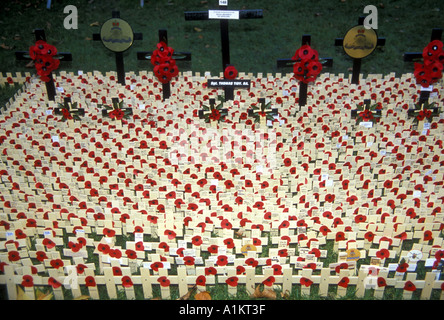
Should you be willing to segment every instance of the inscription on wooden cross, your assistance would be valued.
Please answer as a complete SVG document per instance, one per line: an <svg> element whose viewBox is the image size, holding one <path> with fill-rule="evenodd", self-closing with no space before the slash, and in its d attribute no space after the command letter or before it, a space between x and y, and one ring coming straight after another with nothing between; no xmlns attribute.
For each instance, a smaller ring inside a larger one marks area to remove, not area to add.
<svg viewBox="0 0 444 320"><path fill-rule="evenodd" d="M219 20L220 22L221 41L222 61L222 71L230 64L229 32L229 20L250 19L258 19L263 17L263 13L261 9L243 10L227 10L228 2L227 0L219 0L219 10L197 11L189 11L185 12L185 21L206 20Z"/></svg>
<svg viewBox="0 0 444 320"><path fill-rule="evenodd" d="M306 105L307 97L307 92L308 88L307 83L300 82L299 91L299 105L302 106ZM291 59L286 58L288 59L278 59L277 62L277 68L280 68L293 67L296 61ZM323 66L324 67L332 67L333 65L333 59L331 58L319 58L319 60ZM306 34L302 36L301 45L311 45L311 35L307 34Z"/></svg>
<svg viewBox="0 0 444 320"><path fill-rule="evenodd" d="M55 100L56 90L52 73L52 71L49 75L49 81L45 82L48 98L51 102ZM16 60L23 60L28 61L32 60L29 54L29 51L16 51L15 54ZM46 42L46 37L44 29L35 29L33 32L35 36L35 41L42 40ZM60 52L54 57L62 61L67 62L72 60L72 53Z"/></svg>
<svg viewBox="0 0 444 320"><path fill-rule="evenodd" d="M352 58L353 58L352 84L359 84L359 79L361 68L361 60L369 55L378 47L385 45L385 38L379 38L375 30L373 29L366 29L363 25L365 17L359 17L357 25L348 30L344 38L335 38L335 46L342 46L346 54Z"/></svg>
<svg viewBox="0 0 444 320"><path fill-rule="evenodd" d="M191 61L192 56L190 52L178 52L174 51L172 58L173 59L177 61ZM151 57L153 53L153 51L141 51L137 52L137 59L140 60L151 60ZM169 98L171 93L170 87L170 83L169 82L167 83L162 83L162 87L163 99L164 100ZM164 42L167 46L168 44L168 37L167 30L165 29L161 29L158 31L159 41L160 42Z"/></svg>
<svg viewBox="0 0 444 320"><path fill-rule="evenodd" d="M102 26L99 34L93 34L93 40L97 41L101 41L106 48L115 53L116 65L118 79L118 83L125 85L125 77L123 53L129 49L133 44L134 40L142 40L143 38L142 33L134 33L130 25L124 20L120 18L120 11L112 11L112 18L104 22Z"/></svg>
<svg viewBox="0 0 444 320"><path fill-rule="evenodd" d="M223 88L225 93L225 101L233 100L234 98L234 89L237 88L246 89L250 90L251 80L247 79L209 79L208 82L208 88Z"/></svg>

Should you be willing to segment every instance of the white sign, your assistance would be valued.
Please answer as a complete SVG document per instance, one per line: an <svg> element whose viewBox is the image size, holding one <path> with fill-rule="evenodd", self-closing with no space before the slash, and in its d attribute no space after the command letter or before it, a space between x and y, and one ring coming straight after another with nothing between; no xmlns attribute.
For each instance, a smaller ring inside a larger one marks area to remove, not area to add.
<svg viewBox="0 0 444 320"><path fill-rule="evenodd" d="M238 20L239 18L239 11L227 10L209 10L209 19L227 19Z"/></svg>

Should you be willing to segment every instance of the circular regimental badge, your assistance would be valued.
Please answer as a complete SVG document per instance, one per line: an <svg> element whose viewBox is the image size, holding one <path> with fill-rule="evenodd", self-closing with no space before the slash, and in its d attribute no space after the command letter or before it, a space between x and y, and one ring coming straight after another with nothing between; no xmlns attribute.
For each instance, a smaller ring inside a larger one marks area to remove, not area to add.
<svg viewBox="0 0 444 320"><path fill-rule="evenodd" d="M131 27L126 21L119 18L111 18L104 23L101 28L100 34L103 45L110 50L114 52L123 52L132 46L134 38L133 31Z"/></svg>
<svg viewBox="0 0 444 320"><path fill-rule="evenodd" d="M410 250L407 255L410 263L411 262L414 263L420 261L422 259L423 253L419 250Z"/></svg>
<svg viewBox="0 0 444 320"><path fill-rule="evenodd" d="M358 59L363 58L371 54L375 50L377 43L378 37L374 29L366 29L363 25L359 25L349 29L344 38L343 43L343 48L347 55L353 58Z"/></svg>
<svg viewBox="0 0 444 320"><path fill-rule="evenodd" d="M247 256L249 251L257 251L257 250L256 246L255 246L251 244L247 244L245 245L241 248L242 255L243 253L245 257L246 256Z"/></svg>
<svg viewBox="0 0 444 320"><path fill-rule="evenodd" d="M346 251L346 255L347 253L346 260L349 261L356 261L360 259L360 251L358 249L352 248L347 250Z"/></svg>

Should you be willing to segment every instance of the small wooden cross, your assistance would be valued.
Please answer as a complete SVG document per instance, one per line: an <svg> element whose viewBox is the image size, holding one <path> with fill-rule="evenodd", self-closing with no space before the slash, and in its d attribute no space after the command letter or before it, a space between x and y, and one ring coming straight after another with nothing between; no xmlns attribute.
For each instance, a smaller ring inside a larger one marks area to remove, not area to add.
<svg viewBox="0 0 444 320"><path fill-rule="evenodd" d="M143 38L142 33L134 33L128 23L120 18L120 11L112 11L112 18L108 20L102 25L101 32L93 34L93 40L102 42L106 48L115 53L117 74L118 78L118 83L125 85L125 77L123 53L131 47L134 40L142 40Z"/></svg>
<svg viewBox="0 0 444 320"><path fill-rule="evenodd" d="M56 91L53 77L52 72L49 75L50 80L47 82L45 82L48 98L51 102L55 100ZM23 60L28 61L32 60L29 55L29 51L16 51L15 54L16 60ZM33 32L35 36L35 41L42 40L46 42L46 37L44 29L35 29ZM59 60L65 62L72 61L72 53L67 53L59 52L56 56Z"/></svg>
<svg viewBox="0 0 444 320"><path fill-rule="evenodd" d="M115 109L119 104L119 98L114 97L110 100L112 100L112 104L114 108ZM106 117L107 115L108 117L108 111L105 107L103 110L102 108L102 116ZM133 112L132 108L122 108L122 110L127 110L129 115L132 115L133 113Z"/></svg>
<svg viewBox="0 0 444 320"><path fill-rule="evenodd" d="M234 11L230 10L227 10L228 2L227 0L219 0L219 10L199 11L191 11L185 12L185 21L206 20L220 20L221 43L222 45L221 49L222 53L222 71L230 64L229 34L228 25L228 20L249 19L258 19L263 17L263 13L261 9L247 10L238 10Z"/></svg>
<svg viewBox="0 0 444 320"><path fill-rule="evenodd" d="M63 105L66 110L67 108L70 112L71 113L75 112L79 117L82 116L82 118L85 114L84 108L74 108L70 97L64 97L64 101ZM55 108L54 109L54 113L57 115L62 115L62 108L57 108L59 107Z"/></svg>
<svg viewBox="0 0 444 320"><path fill-rule="evenodd" d="M209 102L210 106L207 111L206 109L199 110L199 118L201 119L205 119L207 114L211 114L212 112L216 107L215 108L216 103L214 98L210 99L209 98ZM226 114L228 111L229 110L225 108L223 109L219 109L219 112L222 114Z"/></svg>
<svg viewBox="0 0 444 320"><path fill-rule="evenodd" d="M299 105L302 106L306 105L307 97L307 91L308 87L306 83L300 82L299 91ZM277 68L279 68L292 67L295 63L297 61L290 59L278 59L277 62ZM320 61L324 68L325 67L332 67L333 65L333 59L331 58L319 58ZM311 45L311 35L307 34L306 34L302 36L301 45L301 46L306 45Z"/></svg>
<svg viewBox="0 0 444 320"><path fill-rule="evenodd" d="M365 17L361 16L358 20L358 25L350 29L347 33L344 38L335 38L335 46L343 46L345 53L353 59L353 68L351 84L359 84L359 78L361 67L361 60L368 55L373 52L376 47L384 46L386 39L378 37L374 29L366 29L363 25ZM376 39L375 43L368 43L365 34L367 32L377 38ZM343 42L351 38L351 40L358 39L356 43ZM356 31L356 35L354 34Z"/></svg>
<svg viewBox="0 0 444 320"><path fill-rule="evenodd" d="M364 99L363 103L364 105L364 110L370 110L371 102L371 100L369 99ZM356 119L358 116L358 109L355 109L351 111L351 117L352 119ZM381 110L375 110L376 116L379 117L381 116Z"/></svg>
<svg viewBox="0 0 444 320"><path fill-rule="evenodd" d="M177 61L191 61L191 53L187 52L178 52L174 51L172 58L173 59ZM137 52L137 59L140 60L150 60L153 53L153 51L139 51L141 52ZM170 83L169 82L167 83L162 83L162 88L163 100L165 100L169 98L171 93L170 87ZM164 42L167 46L168 44L168 37L167 30L165 29L161 29L158 31L159 41L160 42Z"/></svg>
<svg viewBox="0 0 444 320"><path fill-rule="evenodd" d="M259 97L258 102L260 106L259 108L254 108L248 109L248 115L251 117L255 117L256 119L258 114L260 119L263 117L265 121L268 120L272 120L273 117L278 114L278 108L266 109L266 102L265 98L260 98ZM259 114L261 113L261 112L266 114L264 115Z"/></svg>

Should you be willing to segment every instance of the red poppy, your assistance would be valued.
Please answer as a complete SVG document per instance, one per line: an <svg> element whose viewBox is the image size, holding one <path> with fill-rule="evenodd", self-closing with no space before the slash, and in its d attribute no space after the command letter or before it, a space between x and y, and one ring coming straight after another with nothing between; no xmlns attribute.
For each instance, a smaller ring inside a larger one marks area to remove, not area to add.
<svg viewBox="0 0 444 320"><path fill-rule="evenodd" d="M24 287L33 287L34 285L33 281L33 277L30 275L24 275L22 278L21 286L22 285Z"/></svg>
<svg viewBox="0 0 444 320"><path fill-rule="evenodd" d="M58 269L64 266L64 264L62 260L60 259L54 259L50 261L50 264L53 268Z"/></svg>
<svg viewBox="0 0 444 320"><path fill-rule="evenodd" d="M238 277L234 276L230 277L225 281L227 285L231 286L232 287L236 287L238 284L238 279L239 281Z"/></svg>
<svg viewBox="0 0 444 320"><path fill-rule="evenodd" d="M373 232L369 231L364 234L364 238L370 242L372 242L375 236L375 234Z"/></svg>
<svg viewBox="0 0 444 320"><path fill-rule="evenodd" d="M195 263L195 258L190 256L187 256L183 258L184 262L185 265L189 266L193 266Z"/></svg>
<svg viewBox="0 0 444 320"><path fill-rule="evenodd" d="M339 270L345 270L349 268L349 265L346 263L343 263L339 264L339 265L335 267L335 272L338 273L341 271Z"/></svg>
<svg viewBox="0 0 444 320"><path fill-rule="evenodd" d="M221 255L217 257L216 265L217 264L219 266L226 266L228 263L228 257L224 255Z"/></svg>
<svg viewBox="0 0 444 320"><path fill-rule="evenodd" d="M85 269L87 268L87 266L83 264L79 264L76 266L76 270L78 274L83 274Z"/></svg>
<svg viewBox="0 0 444 320"><path fill-rule="evenodd" d="M134 250L128 249L125 252L125 253L128 259L135 259L137 258L137 254Z"/></svg>
<svg viewBox="0 0 444 320"><path fill-rule="evenodd" d="M174 231L170 230L165 230L164 235L168 236L168 239L171 240L175 238L176 237L176 233Z"/></svg>
<svg viewBox="0 0 444 320"><path fill-rule="evenodd" d="M387 249L381 249L376 252L376 256L381 259L389 258L390 254L389 250Z"/></svg>
<svg viewBox="0 0 444 320"><path fill-rule="evenodd" d="M385 279L381 277L378 277L377 282L378 287L385 287L387 284Z"/></svg>
<svg viewBox="0 0 444 320"><path fill-rule="evenodd" d="M424 233L423 238L424 241L428 241L433 240L433 235L432 231L428 230L427 229Z"/></svg>
<svg viewBox="0 0 444 320"><path fill-rule="evenodd" d="M55 289L59 288L62 284L53 277L49 277L51 278L48 278L48 285L49 285L54 289Z"/></svg>
<svg viewBox="0 0 444 320"><path fill-rule="evenodd" d="M197 277L196 280L196 285L201 286L205 286L206 284L206 277L203 275L201 275Z"/></svg>
<svg viewBox="0 0 444 320"><path fill-rule="evenodd" d="M45 252L43 251L38 251L37 250L36 255L37 260L41 262L48 258Z"/></svg>
<svg viewBox="0 0 444 320"><path fill-rule="evenodd" d="M196 246L200 246L203 242L202 238L200 237L202 236L197 235L193 237L192 240L192 244Z"/></svg>
<svg viewBox="0 0 444 320"><path fill-rule="evenodd" d="M239 275L240 275L244 274L246 270L245 267L241 266L237 266L236 269L236 274Z"/></svg>
<svg viewBox="0 0 444 320"><path fill-rule="evenodd" d="M129 288L133 286L133 284L132 279L128 276L123 276L121 280L122 282L122 286L126 288Z"/></svg>
<svg viewBox="0 0 444 320"><path fill-rule="evenodd" d="M158 248L161 249L162 249L166 252L170 251L169 250L169 247L167 243L165 242L161 242L160 244L159 242Z"/></svg>
<svg viewBox="0 0 444 320"><path fill-rule="evenodd" d="M238 72L234 66L227 66L224 71L224 77L227 79L235 79L237 77L238 73Z"/></svg>
<svg viewBox="0 0 444 320"><path fill-rule="evenodd" d="M151 269L157 272L160 269L158 268L163 268L163 266L164 266L162 262L155 262L150 265Z"/></svg>
<svg viewBox="0 0 444 320"><path fill-rule="evenodd" d="M344 277L339 281L338 286L345 288L347 288L350 280L349 279L348 277Z"/></svg>
<svg viewBox="0 0 444 320"><path fill-rule="evenodd" d="M282 249L278 250L278 256L281 257L287 257L288 255L288 250L286 249Z"/></svg>
<svg viewBox="0 0 444 320"><path fill-rule="evenodd" d="M99 251L105 254L108 254L110 250L110 246L108 244L100 243L99 243L97 247L98 251Z"/></svg>
<svg viewBox="0 0 444 320"><path fill-rule="evenodd" d="M94 287L96 286L96 282L94 277L92 276L87 276L85 279L85 286L88 287Z"/></svg>
<svg viewBox="0 0 444 320"><path fill-rule="evenodd" d="M345 233L341 231L338 231L336 234L335 241L341 241L345 240Z"/></svg>
<svg viewBox="0 0 444 320"><path fill-rule="evenodd" d="M114 232L116 231L108 228L104 228L103 230L103 234L107 237L114 237L116 232Z"/></svg>
<svg viewBox="0 0 444 320"><path fill-rule="evenodd" d="M223 241L227 248L230 249L234 248L235 244L234 246L234 242L233 239L229 238L228 238Z"/></svg>
<svg viewBox="0 0 444 320"><path fill-rule="evenodd" d="M332 231L326 226L321 226L319 230L322 234L323 235L325 236L330 232Z"/></svg>
<svg viewBox="0 0 444 320"><path fill-rule="evenodd" d="M226 229L230 230L232 228L232 224L230 223L228 219L223 219L221 223L221 227L224 229Z"/></svg>
<svg viewBox="0 0 444 320"><path fill-rule="evenodd" d="M216 268L212 267L209 267L205 268L205 274L206 276L211 275L216 275L217 273L217 272Z"/></svg>
<svg viewBox="0 0 444 320"><path fill-rule="evenodd" d="M253 258L249 258L245 260L245 263L250 266L255 267L259 266L258 265L258 261Z"/></svg>
<svg viewBox="0 0 444 320"><path fill-rule="evenodd" d="M305 286L306 287L310 287L313 283L313 281L305 277L301 277L300 282L300 284Z"/></svg>
<svg viewBox="0 0 444 320"><path fill-rule="evenodd" d="M262 284L269 287L273 285L276 280L274 276L269 276L268 278L263 281L262 280Z"/></svg>
<svg viewBox="0 0 444 320"><path fill-rule="evenodd" d="M122 257L122 254L120 250L118 249L110 249L109 252L110 257L114 258L119 259Z"/></svg>
<svg viewBox="0 0 444 320"><path fill-rule="evenodd" d="M404 286L404 290L412 292L416 290L417 289L415 285L412 281L406 281L405 285Z"/></svg>
<svg viewBox="0 0 444 320"><path fill-rule="evenodd" d="M397 272L403 273L407 271L408 265L409 267L408 263L404 263L406 262L403 263L398 265L396 271Z"/></svg>
<svg viewBox="0 0 444 320"><path fill-rule="evenodd" d="M162 276L157 279L157 280L163 288L164 287L168 287L170 285L170 281L166 276Z"/></svg>

